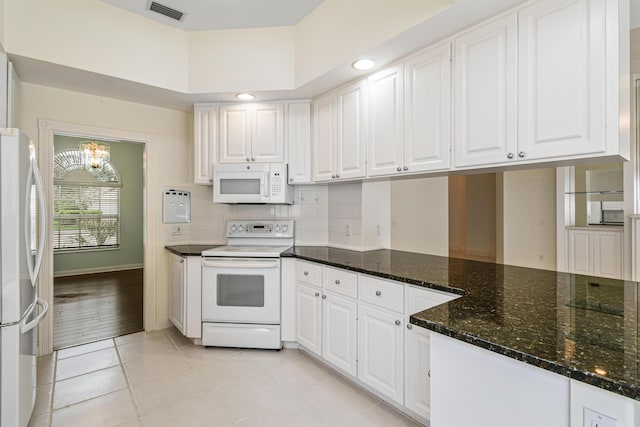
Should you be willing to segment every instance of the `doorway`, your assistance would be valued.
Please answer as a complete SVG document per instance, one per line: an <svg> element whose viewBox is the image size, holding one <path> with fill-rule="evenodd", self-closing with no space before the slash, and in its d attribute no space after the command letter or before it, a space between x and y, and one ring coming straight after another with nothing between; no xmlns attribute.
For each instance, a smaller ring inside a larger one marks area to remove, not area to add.
<svg viewBox="0 0 640 427"><path fill-rule="evenodd" d="M54 255L54 320L54 349L88 343L143 330L143 186L143 169L144 145L139 143L104 141L99 138L54 135L53 226L51 230Z"/></svg>
<svg viewBox="0 0 640 427"><path fill-rule="evenodd" d="M449 176L449 257L492 262L496 263L496 249L497 231L496 220L497 216L496 203L496 173L485 174Z"/></svg>
<svg viewBox="0 0 640 427"><path fill-rule="evenodd" d="M109 141L130 141L144 146L143 170L144 195L143 200L143 243L144 247L143 302L143 329L147 330L156 328L156 299L155 276L157 260L157 237L155 231L156 220L161 214L159 207L159 170L148 168L149 159L154 158L158 150L153 134L56 121L44 119L38 119L39 134L37 155L45 191L46 205L48 209L46 222L48 233L44 243L44 255L41 269L38 279L38 296L49 302L54 302L54 260L53 239L50 232L53 228L53 203L54 181L53 161L54 153L54 139L56 135L64 135L90 139L98 135L103 139ZM38 356L53 353L53 321L55 317L54 309L50 311L38 328Z"/></svg>

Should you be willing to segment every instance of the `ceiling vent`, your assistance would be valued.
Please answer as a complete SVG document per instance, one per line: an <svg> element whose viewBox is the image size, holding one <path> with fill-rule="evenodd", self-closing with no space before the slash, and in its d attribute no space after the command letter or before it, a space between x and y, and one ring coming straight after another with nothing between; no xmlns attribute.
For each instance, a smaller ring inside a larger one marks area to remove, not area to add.
<svg viewBox="0 0 640 427"><path fill-rule="evenodd" d="M180 21L184 18L184 13L159 3L152 1L149 5L149 10L160 14L175 20Z"/></svg>

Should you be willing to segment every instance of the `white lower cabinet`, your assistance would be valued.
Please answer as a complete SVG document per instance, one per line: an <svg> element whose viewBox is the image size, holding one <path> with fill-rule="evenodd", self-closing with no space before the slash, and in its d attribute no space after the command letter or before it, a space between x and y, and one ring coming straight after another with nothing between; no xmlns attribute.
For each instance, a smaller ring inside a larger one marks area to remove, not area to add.
<svg viewBox="0 0 640 427"><path fill-rule="evenodd" d="M404 404L404 328L403 315L374 307L364 303L359 303L358 311L358 379L400 404Z"/></svg>
<svg viewBox="0 0 640 427"><path fill-rule="evenodd" d="M184 335L189 338L201 338L201 256L181 256L171 253L169 266L170 270L169 318L176 328Z"/></svg>
<svg viewBox="0 0 640 427"><path fill-rule="evenodd" d="M605 229L601 227L572 227L567 229L568 253L568 269L570 273L580 274L619 279L623 279L623 227Z"/></svg>
<svg viewBox="0 0 640 427"><path fill-rule="evenodd" d="M328 266L297 260L295 270L296 337L299 344L307 351L314 354L343 373L353 376L356 382L377 393L381 397L424 423L430 419L430 334L428 330L409 324L409 317L413 314L455 299L457 295L370 276Z"/></svg>
<svg viewBox="0 0 640 427"><path fill-rule="evenodd" d="M322 355L323 359L347 373L356 377L357 369L357 344L356 340L357 316L357 304L354 300L325 292L323 296L322 311Z"/></svg>
<svg viewBox="0 0 640 427"><path fill-rule="evenodd" d="M423 328L415 326L409 323L410 315L447 302L457 298L458 296L435 290L412 286L407 286L405 294L405 309L407 325L405 336L405 406L411 411L425 420L430 419L430 339L430 332Z"/></svg>
<svg viewBox="0 0 640 427"><path fill-rule="evenodd" d="M309 351L321 357L322 351L321 341L322 339L322 306L321 289L301 283L296 283L296 306L297 314L296 318L297 328L297 341Z"/></svg>

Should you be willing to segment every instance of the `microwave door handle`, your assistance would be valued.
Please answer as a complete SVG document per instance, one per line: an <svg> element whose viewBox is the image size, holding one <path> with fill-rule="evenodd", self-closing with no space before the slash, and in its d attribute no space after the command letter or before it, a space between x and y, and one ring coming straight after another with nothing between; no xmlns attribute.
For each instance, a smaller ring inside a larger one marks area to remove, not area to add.
<svg viewBox="0 0 640 427"><path fill-rule="evenodd" d="M268 198L269 198L269 192L268 190L270 178L270 174L266 174L266 176L264 180L263 181L263 189L262 194L263 192L263 197Z"/></svg>

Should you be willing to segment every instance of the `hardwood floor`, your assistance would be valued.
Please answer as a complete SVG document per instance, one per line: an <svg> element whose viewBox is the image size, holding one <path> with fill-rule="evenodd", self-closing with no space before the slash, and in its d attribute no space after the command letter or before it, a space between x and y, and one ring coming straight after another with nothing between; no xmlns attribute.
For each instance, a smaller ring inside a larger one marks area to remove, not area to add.
<svg viewBox="0 0 640 427"><path fill-rule="evenodd" d="M75 276L54 278L54 350L115 337L143 330L143 269Z"/></svg>

